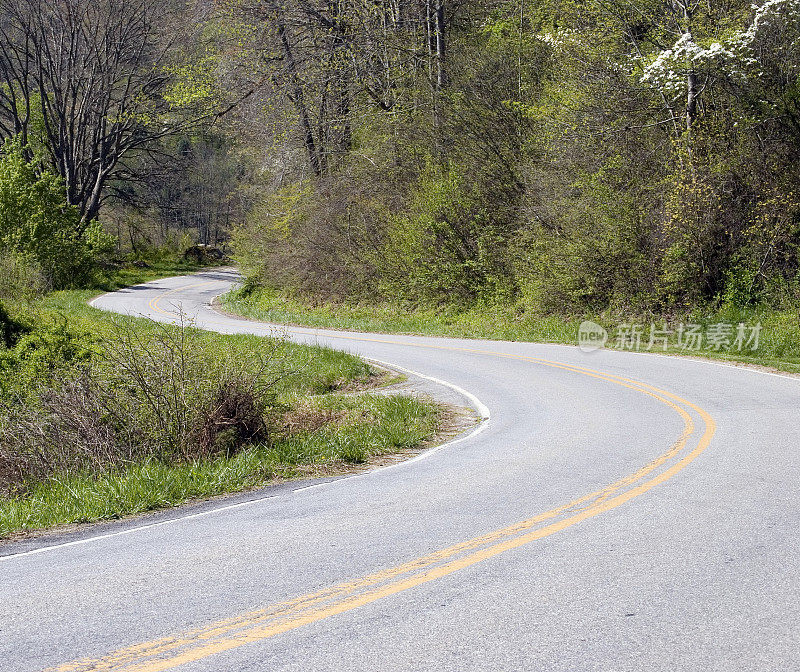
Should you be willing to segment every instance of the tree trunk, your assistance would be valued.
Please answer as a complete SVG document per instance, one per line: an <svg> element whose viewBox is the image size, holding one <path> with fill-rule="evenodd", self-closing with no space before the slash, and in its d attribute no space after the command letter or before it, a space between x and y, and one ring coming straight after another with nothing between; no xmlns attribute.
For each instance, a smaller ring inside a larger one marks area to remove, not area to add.
<svg viewBox="0 0 800 672"><path fill-rule="evenodd" d="M698 92L697 75L695 71L690 71L687 77L687 93L686 116L686 122L687 130L690 134L697 115L698 101Z"/></svg>
<svg viewBox="0 0 800 672"><path fill-rule="evenodd" d="M696 71L692 68L687 75L686 128L690 135L697 115L698 107L698 84ZM685 34L692 36L692 27L693 11L690 5L690 0L683 0L682 4Z"/></svg>
<svg viewBox="0 0 800 672"><path fill-rule="evenodd" d="M287 73L289 77L292 89L293 100L300 118L301 129L304 145L307 151L310 167L316 176L322 175L322 167L310 117L305 101L303 88L299 76L290 41L287 32L286 26L283 20L279 20L278 27L278 32L284 56Z"/></svg>
<svg viewBox="0 0 800 672"><path fill-rule="evenodd" d="M446 84L445 56L446 54L445 27L445 9L443 0L438 0L435 9L435 21L434 25L437 85L437 89L441 90Z"/></svg>

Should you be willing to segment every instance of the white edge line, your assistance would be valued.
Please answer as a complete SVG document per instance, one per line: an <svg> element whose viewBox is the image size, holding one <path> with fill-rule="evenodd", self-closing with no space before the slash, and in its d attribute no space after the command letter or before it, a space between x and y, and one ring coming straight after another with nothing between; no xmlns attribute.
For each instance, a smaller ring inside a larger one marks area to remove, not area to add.
<svg viewBox="0 0 800 672"><path fill-rule="evenodd" d="M764 371L753 367L762 365L742 361L740 364L728 362L718 361L700 356L684 355L675 355L667 353L634 352L630 354L655 357L669 357L675 359L681 359L703 364L749 372L768 376L781 378L800 382L800 375L787 372Z"/></svg>
<svg viewBox="0 0 800 672"><path fill-rule="evenodd" d="M216 508L194 514L190 514L151 524L137 526L104 534L89 537L82 539L42 547L19 553L0 556L0 562L11 559L38 554L67 547L80 545L112 537L121 536L143 530L150 529L176 522L203 517L210 514L234 509L275 497L278 495L269 495L263 497Z"/></svg>
<svg viewBox="0 0 800 672"><path fill-rule="evenodd" d="M368 361L424 379L449 388L468 399L480 416L479 424L470 433L424 451L411 459L342 478L299 488L292 492L300 492L316 488L320 488L332 485L342 481L371 476L377 473L411 464L427 458L444 449L473 438L485 430L490 424L491 414L487 406L477 397L463 388L447 381L420 373L385 361L364 357Z"/></svg>
<svg viewBox="0 0 800 672"><path fill-rule="evenodd" d="M676 361L683 361L725 368L762 375L800 382L800 374L794 374L789 372L765 371L755 367L764 365L741 361L742 362L719 361L699 355L679 355L671 353L625 351L608 348L602 348L595 352L602 352L665 359ZM576 349L580 346L567 344L525 342L535 345L572 348ZM588 353L589 357L594 353Z"/></svg>
<svg viewBox="0 0 800 672"><path fill-rule="evenodd" d="M431 448L408 460L358 474L295 489L288 494L292 494L335 484L347 480L368 476L393 468L404 466L426 458L444 449L473 438L486 429L489 425L490 411L476 396L455 384L386 362L368 358L364 358L378 364L431 381L449 388L468 399L481 417L480 423L470 434ZM212 508L206 511L185 515L154 523L138 526L72 541L50 545L10 555L0 556L0 562L16 558L35 555L62 548L76 546L113 537L125 535L170 524L199 518L222 512L233 510L279 496L280 495L268 495L258 498L225 506Z"/></svg>
<svg viewBox="0 0 800 672"><path fill-rule="evenodd" d="M104 293L99 295L95 297L88 302L88 305L92 307L96 307L95 302L113 293L114 292L106 292Z"/></svg>

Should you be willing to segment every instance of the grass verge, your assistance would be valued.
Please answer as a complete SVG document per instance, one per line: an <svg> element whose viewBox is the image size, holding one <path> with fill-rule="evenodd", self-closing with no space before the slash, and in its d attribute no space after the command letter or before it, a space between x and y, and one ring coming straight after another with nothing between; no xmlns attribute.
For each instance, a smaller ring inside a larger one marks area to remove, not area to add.
<svg viewBox="0 0 800 672"><path fill-rule="evenodd" d="M194 457L163 451L151 441L147 451L131 452L130 459L100 459L94 452L77 467L64 468L11 485L0 496L0 539L61 525L113 519L252 488L289 478L348 472L385 455L425 445L437 435L444 415L441 407L430 400L387 394L373 394L370 390L396 382L392 374L379 374L358 358L332 349L291 344L249 335L225 335L187 328L187 336L175 340L189 343L206 381L216 381L217 371L225 373L223 361L242 362L268 344L281 369L270 388L268 408L269 436L237 447ZM139 318L113 315L87 305L97 289L55 292L36 302L15 306L15 312L45 338L30 340L22 354L0 350L0 359L6 358L4 398L0 404L0 429L18 413L43 407L46 417L53 412L53 401L63 380L79 379L81 367L96 367L96 376L107 375L93 360L63 361L64 338L51 336L60 329L85 341L98 359L119 336L121 329L152 356L152 343L174 328ZM116 278L105 289L187 271L184 267L136 269ZM170 391L179 388L181 398L194 394L194 369L177 381L170 376L149 384ZM36 445L59 459L76 446ZM104 428L106 410L89 408L81 422L90 417L102 417L92 428ZM0 446L0 487L2 483L3 450ZM141 353L132 355L141 366ZM49 357L55 347L58 357ZM84 423L78 428L86 435Z"/></svg>
<svg viewBox="0 0 800 672"><path fill-rule="evenodd" d="M107 473L65 473L36 485L22 498L0 498L0 538L7 538L16 533L49 528L69 523L84 523L117 518L180 505L194 499L204 499L254 488L284 479L341 473L374 457L421 445L435 434L439 409L432 402L400 396L367 395L333 396L304 400L305 408L334 411L335 420L320 427L286 432L271 445L251 446L233 456L173 464L156 459L145 460Z"/></svg>
<svg viewBox="0 0 800 672"><path fill-rule="evenodd" d="M641 325L643 332L642 351L648 344L650 326L653 322L658 329L665 321L675 330L680 323L700 325L703 334L716 323L756 325L762 324L757 350L727 348L718 351L704 342L699 349L679 347L673 341L666 350L667 354L696 356L763 366L793 373L800 373L800 318L795 310L778 311L765 308L726 308L714 311L696 311L687 315L666 317L649 315L633 316L595 315L576 317L534 315L511 308L493 306L461 311L453 309L409 311L389 304L367 305L331 304L309 305L268 288L257 288L248 292L235 291L221 298L222 306L230 312L253 319L284 324L357 331L564 344L576 345L579 324L588 319L606 327L611 337L609 345L614 348L617 327L623 323ZM663 352L659 342L652 352Z"/></svg>

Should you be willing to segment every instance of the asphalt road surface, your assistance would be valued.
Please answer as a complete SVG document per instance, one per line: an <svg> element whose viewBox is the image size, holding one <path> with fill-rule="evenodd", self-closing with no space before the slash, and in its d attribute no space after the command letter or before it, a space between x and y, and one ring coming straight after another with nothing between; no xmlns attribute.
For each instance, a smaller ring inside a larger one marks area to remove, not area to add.
<svg viewBox="0 0 800 672"><path fill-rule="evenodd" d="M611 351L583 353L577 347L352 333L292 328L285 331L295 341L325 344L409 369L444 382L487 418L470 436L397 466L327 482L289 484L220 502L0 548L0 668L3 672L37 670L213 671L328 670L677 671L800 670L800 380L698 360ZM231 271L211 271L192 276L162 280L101 297L96 307L174 321L178 305L202 327L228 333L274 333L270 326L219 315L208 304L235 281Z"/></svg>

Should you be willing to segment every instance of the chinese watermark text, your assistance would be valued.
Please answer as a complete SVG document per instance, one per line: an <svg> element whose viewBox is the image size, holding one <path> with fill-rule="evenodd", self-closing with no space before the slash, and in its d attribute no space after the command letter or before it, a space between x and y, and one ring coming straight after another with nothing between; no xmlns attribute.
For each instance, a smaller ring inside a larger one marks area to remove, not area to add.
<svg viewBox="0 0 800 672"><path fill-rule="evenodd" d="M579 326L578 343L582 351L589 352L605 347L630 351L666 351L670 349L689 351L709 350L718 352L725 351L755 351L759 349L762 327L761 323L754 324L718 322L709 324L685 323L670 324L666 322L645 324L637 323L622 323L609 330L591 321L585 321Z"/></svg>

